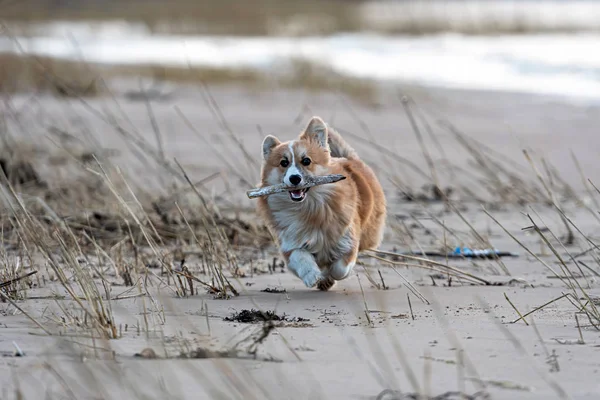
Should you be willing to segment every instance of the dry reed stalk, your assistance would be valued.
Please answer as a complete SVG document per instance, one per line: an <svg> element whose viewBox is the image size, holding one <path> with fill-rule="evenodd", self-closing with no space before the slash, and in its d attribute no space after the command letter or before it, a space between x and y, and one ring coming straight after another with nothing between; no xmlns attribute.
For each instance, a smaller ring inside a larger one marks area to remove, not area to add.
<svg viewBox="0 0 600 400"><path fill-rule="evenodd" d="M145 228L143 224L125 199L119 194L117 189L102 165L96 157L94 156L96 162L101 171L101 173L88 169L91 172L103 178L107 184L110 190L124 208L131 216L137 225L144 238L153 252L157 259L165 269L169 275L169 277L173 277L172 271L171 267L166 264L156 245L156 244ZM177 286L175 290L169 285L165 286L178 295L182 295L182 289ZM158 235L153 225L150 224L154 232Z"/></svg>
<svg viewBox="0 0 600 400"><path fill-rule="evenodd" d="M377 282L375 280L371 275L369 271L364 263L358 260L356 264L361 266L363 267L363 271L365 275L369 281L373 286L379 290L380 289L382 289L381 285Z"/></svg>
<svg viewBox="0 0 600 400"><path fill-rule="evenodd" d="M600 322L600 313L597 307L585 289L581 286L579 282L570 270L562 257L546 237L539 227L528 214L527 216L532 224L532 227L537 233L545 244L552 252L559 262L560 267L564 275L559 275L556 271L514 236L496 219L484 209L484 212L497 224L515 241L526 251L538 261L553 273L554 276L562 281L571 291L570 296L564 296L576 306L580 311L584 311L593 326L598 329L598 322ZM582 303L578 295L578 290L587 302ZM565 220L576 226L566 216ZM596 323L591 322L595 319Z"/></svg>
<svg viewBox="0 0 600 400"><path fill-rule="evenodd" d="M12 208L13 214L19 226L45 257L56 274L61 284L84 313L85 316L90 318L94 328L102 337L115 338L117 334L116 329L110 308L106 308L98 289L90 273L80 265L77 256L82 251L76 246L76 251L69 247L61 233L61 229L55 229L53 234L44 231L42 224L28 211L21 199L17 194L4 173L0 173L0 177L12 196L18 208ZM86 307L76 294L64 272L64 268L58 261L54 250L50 248L49 241L51 240L58 244L59 253L68 266L72 270L74 279L81 290L90 308ZM66 233L72 236L72 232L67 228Z"/></svg>
<svg viewBox="0 0 600 400"><path fill-rule="evenodd" d="M503 202L515 201L520 202L534 202L544 195L538 187L522 177L522 168L512 160L485 144L463 133L442 115L438 115L430 110L421 110L418 104L411 98L407 96L408 100L414 107L423 124L429 129L427 122L427 117L431 118L438 126L452 134L459 145L465 149L473 158L478 167L479 174L483 175L484 179L472 171L449 163L443 151L439 151L447 164L438 171L449 170L452 178L457 171L469 175L474 182L473 186L483 188L494 197L499 196ZM483 201L468 186L458 183L458 187L470 197L479 201Z"/></svg>
<svg viewBox="0 0 600 400"><path fill-rule="evenodd" d="M217 293L222 293L225 299L227 296L227 291L229 290L236 296L240 294L237 291L231 284L225 276L224 276L221 263L219 263L219 268L212 264L211 263L213 275L218 278L219 284L218 288L208 285L198 279L195 278L188 273L182 274L184 276L189 279L192 279L208 287ZM183 212L177 203L176 204L177 208L197 243L201 246L201 244L188 222ZM217 254L217 252L211 239L211 242L213 249L214 254ZM211 237L209 233L209 239Z"/></svg>
<svg viewBox="0 0 600 400"><path fill-rule="evenodd" d="M425 296L420 293L417 288L413 285L392 265L390 265L393 270L403 281L406 287L417 297L424 303L426 304L430 304L428 300L425 297ZM389 261L387 260L376 256L372 256L373 258L378 259L384 261Z"/></svg>
<svg viewBox="0 0 600 400"><path fill-rule="evenodd" d="M540 306L535 308L531 311L522 315L518 314L521 316L510 323L513 324L536 312L536 311L540 310L553 303L572 294L568 293L560 296Z"/></svg>
<svg viewBox="0 0 600 400"><path fill-rule="evenodd" d="M587 301L591 308L591 311L588 310L586 305L584 308L589 317L594 317L600 323L600 313L598 309L585 289L581 285L558 252L541 231L538 226L534 223L532 218L528 215L527 215L530 220L534 225L534 228L548 247L549 247L555 256L559 261L561 266L565 272L566 278L570 283L571 279L574 283L570 285L574 295L577 295L577 287ZM576 301L579 302L579 298L577 296ZM582 274L584 273L580 270Z"/></svg>
<svg viewBox="0 0 600 400"><path fill-rule="evenodd" d="M483 283L467 276L462 276L459 274L453 272L449 272L447 269L439 268L434 265L430 265L419 263L411 263L391 260L381 257L374 255L367 255L370 257L383 262L408 268L417 268L424 269L455 277L459 282L463 283L463 280L471 284L477 285L481 285Z"/></svg>
<svg viewBox="0 0 600 400"><path fill-rule="evenodd" d="M429 176L416 164L408 159L401 156L396 152L393 151L386 147L375 142L370 141L360 136L346 130L340 129L336 129L345 136L351 137L356 140L362 143L371 147L381 153L386 155L400 163L406 166L415 172L418 176L427 180L429 179Z"/></svg>
<svg viewBox="0 0 600 400"><path fill-rule="evenodd" d="M434 162L424 141L420 130L416 120L411 109L410 104L410 99L405 96L401 98L401 102L409 119L412 129L416 137L420 147L423 155L430 170L431 178L436 188L442 195L444 201L448 201L448 200L440 186L440 183Z"/></svg>
<svg viewBox="0 0 600 400"><path fill-rule="evenodd" d="M579 264L571 254L565 246L562 241L557 238L553 231L549 229L548 231L552 236L561 246L568 256L578 269L582 277L584 277L589 289L590 283L584 273ZM569 273L571 278L575 279L574 275L569 269L566 262L560 256L559 260L564 267ZM532 208L532 209L543 224L545 223L541 216ZM528 214L528 218L532 221L532 219ZM564 221L566 222L566 218Z"/></svg>
<svg viewBox="0 0 600 400"><path fill-rule="evenodd" d="M207 84L203 82L202 84L203 90L203 97L208 107L212 114L225 131L228 136L242 153L247 163L248 171L258 170L260 166L259 162L255 159L244 145L242 141L234 132L224 115L218 103L212 94Z"/></svg>
<svg viewBox="0 0 600 400"><path fill-rule="evenodd" d="M220 160L229 168L229 170L242 180L247 186L252 187L253 185L252 180L245 176L240 173L239 169L229 162L230 157L226 156L209 140L201 133L197 129L193 124L187 117L180 109L180 108L174 105L174 109L184 123L190 130L193 133L204 142L207 146L211 148L211 151L218 155Z"/></svg>
<svg viewBox="0 0 600 400"><path fill-rule="evenodd" d="M537 362L515 335L505 326L500 321L493 311L493 307L489 307L487 303L477 295L476 297L482 309L490 311L487 314L489 319L492 321L511 343L520 356L525 355L533 368L540 377L553 389L560 399L570 399L570 397L565 390L561 387L559 383L550 377L543 369L539 367Z"/></svg>
<svg viewBox="0 0 600 400"><path fill-rule="evenodd" d="M361 283L359 274L356 274L357 280L358 278L359 285L361 292L364 305L364 312L368 323L370 327L373 327L373 324L370 318L370 314L367 303L365 294Z"/></svg>
<svg viewBox="0 0 600 400"><path fill-rule="evenodd" d="M461 343L456 333L452 328L450 323L445 315L444 308L435 297L432 297L431 305L434 312L434 315L442 327L447 341L458 351L462 351L462 359L464 362L464 367L472 376L476 378L475 384L479 390L485 390L486 386L473 362L465 350L465 348Z"/></svg>
<svg viewBox="0 0 600 400"><path fill-rule="evenodd" d="M480 284L491 285L492 283L484 279L456 268L450 267L445 264L420 257L407 255L379 250L372 249L368 249L364 252L371 253L377 253L395 257L403 258L421 262L428 264L434 269L451 272L453 275L473 280ZM402 265L407 264L375 256L371 254L367 254L371 257L373 257L385 262L395 264ZM409 266L418 267L424 267L417 264L411 265Z"/></svg>
<svg viewBox="0 0 600 400"><path fill-rule="evenodd" d="M28 313L24 310L16 303L11 299L3 293L0 290L0 296L3 300L8 302L18 310L37 326L39 328L45 333L49 336L53 335Z"/></svg>

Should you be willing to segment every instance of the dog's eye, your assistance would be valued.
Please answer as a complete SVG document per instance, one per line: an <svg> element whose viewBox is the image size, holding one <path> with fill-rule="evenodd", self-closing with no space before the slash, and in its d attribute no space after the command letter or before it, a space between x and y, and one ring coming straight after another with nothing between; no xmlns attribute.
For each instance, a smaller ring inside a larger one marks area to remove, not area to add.
<svg viewBox="0 0 600 400"><path fill-rule="evenodd" d="M301 162L303 164L301 165L307 166L311 164L311 160L308 158L303 158Z"/></svg>
<svg viewBox="0 0 600 400"><path fill-rule="evenodd" d="M285 168L286 167L289 165L289 161L285 159L283 159L282 161L281 159L280 165Z"/></svg>

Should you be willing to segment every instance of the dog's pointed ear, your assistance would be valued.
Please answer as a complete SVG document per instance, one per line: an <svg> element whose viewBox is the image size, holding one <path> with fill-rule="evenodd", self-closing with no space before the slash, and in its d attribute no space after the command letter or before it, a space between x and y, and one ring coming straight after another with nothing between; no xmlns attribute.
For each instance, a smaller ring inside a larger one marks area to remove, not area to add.
<svg viewBox="0 0 600 400"><path fill-rule="evenodd" d="M328 129L326 123L319 117L315 115L310 121L301 136L301 138L305 138L309 140L314 141L322 147L326 149L328 148Z"/></svg>
<svg viewBox="0 0 600 400"><path fill-rule="evenodd" d="M262 145L263 159L267 159L271 153L272 149L281 143L277 138L271 135L267 135L264 139L262 143Z"/></svg>

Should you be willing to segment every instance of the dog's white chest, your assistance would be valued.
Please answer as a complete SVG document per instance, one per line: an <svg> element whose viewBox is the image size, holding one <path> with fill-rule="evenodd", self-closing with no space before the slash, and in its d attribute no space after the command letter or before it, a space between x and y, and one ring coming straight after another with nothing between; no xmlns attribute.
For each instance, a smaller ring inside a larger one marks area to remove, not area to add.
<svg viewBox="0 0 600 400"><path fill-rule="evenodd" d="M302 249L312 253L319 264L326 264L334 261L351 250L352 246L352 239L349 230L333 215L325 215L328 211L324 209L320 210L321 215L316 219L314 214L309 216L306 210L299 207L271 209L278 229L281 251L285 252ZM322 221L329 221L323 224Z"/></svg>

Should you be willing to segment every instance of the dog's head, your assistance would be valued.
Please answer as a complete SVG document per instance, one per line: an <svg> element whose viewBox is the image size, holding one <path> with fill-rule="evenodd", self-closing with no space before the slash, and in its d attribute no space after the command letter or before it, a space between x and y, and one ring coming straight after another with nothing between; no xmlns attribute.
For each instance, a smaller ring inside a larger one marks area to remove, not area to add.
<svg viewBox="0 0 600 400"><path fill-rule="evenodd" d="M320 117L313 117L305 129L296 140L282 142L276 137L269 135L263 140L262 147L263 159L262 178L263 184L274 185L282 183L291 187L298 187L304 185L307 176L317 176L326 174L330 160L327 125ZM294 202L300 202L304 201L310 188L288 191L290 200Z"/></svg>

